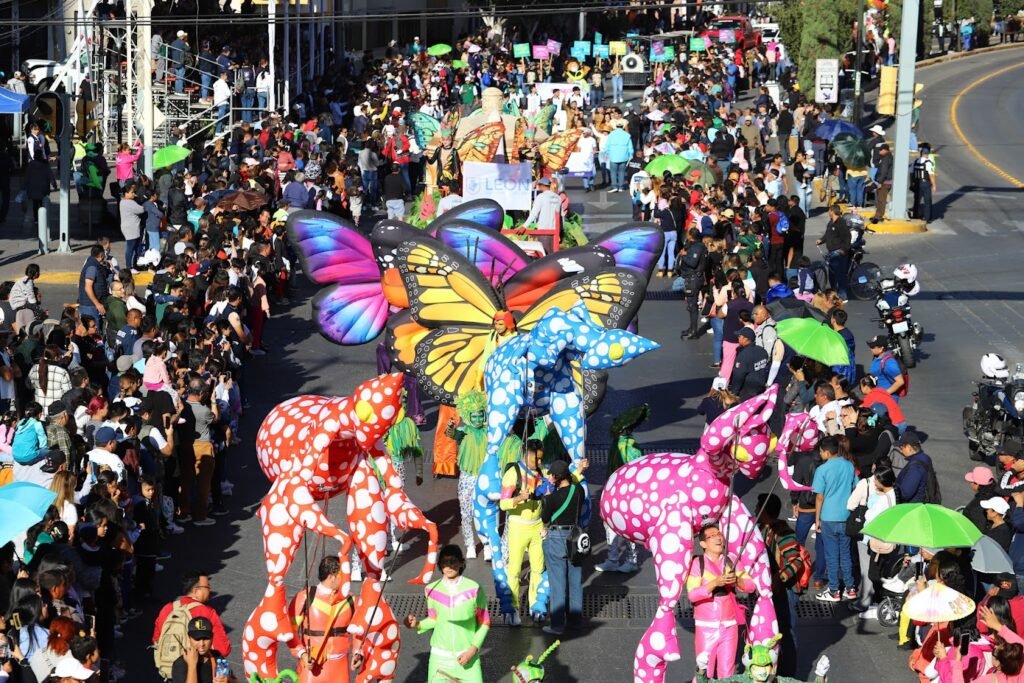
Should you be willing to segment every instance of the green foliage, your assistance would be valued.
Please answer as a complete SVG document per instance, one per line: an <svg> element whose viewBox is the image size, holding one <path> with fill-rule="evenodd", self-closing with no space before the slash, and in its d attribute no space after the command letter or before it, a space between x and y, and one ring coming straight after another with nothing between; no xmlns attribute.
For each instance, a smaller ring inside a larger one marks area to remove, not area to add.
<svg viewBox="0 0 1024 683"><path fill-rule="evenodd" d="M802 24L799 43L798 56L799 82L802 90L812 98L815 79L815 65L818 58L840 58L846 43L839 37L848 33L850 24L840 29L838 6L842 3L834 0L803 0Z"/></svg>

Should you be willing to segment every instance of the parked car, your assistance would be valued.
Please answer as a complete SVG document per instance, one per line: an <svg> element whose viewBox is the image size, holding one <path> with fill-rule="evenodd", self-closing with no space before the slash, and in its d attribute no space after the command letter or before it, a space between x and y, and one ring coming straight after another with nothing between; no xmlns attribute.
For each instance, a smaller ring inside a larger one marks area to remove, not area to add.
<svg viewBox="0 0 1024 683"><path fill-rule="evenodd" d="M749 19L743 16L725 16L712 21L708 28L702 36L715 42L720 42L720 34L722 30L732 31L735 38L735 43L744 50L755 48L761 43L761 34L752 25Z"/></svg>

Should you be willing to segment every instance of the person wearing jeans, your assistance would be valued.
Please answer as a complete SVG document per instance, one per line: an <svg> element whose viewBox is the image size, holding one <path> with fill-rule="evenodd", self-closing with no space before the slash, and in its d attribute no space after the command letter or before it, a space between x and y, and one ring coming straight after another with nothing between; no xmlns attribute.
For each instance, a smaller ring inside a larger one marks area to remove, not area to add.
<svg viewBox="0 0 1024 683"><path fill-rule="evenodd" d="M815 596L819 601L838 602L842 599L856 600L858 596L857 585L853 573L850 538L846 533L846 521L849 515L847 503L857 481L856 471L852 463L839 455L839 445L836 437L828 436L820 440L818 447L822 463L816 470L812 482L812 490L815 495L815 520L817 532L822 538L824 547L828 586Z"/></svg>
<svg viewBox="0 0 1024 683"><path fill-rule="evenodd" d="M574 480L566 461L554 460L547 473L548 482L556 488L542 499L541 517L545 527L542 533L544 554L550 586L550 623L542 629L546 634L559 636L563 633L568 622L577 626L582 620L582 569L568 560L568 543L574 526L578 524L585 494L581 487Z"/></svg>
<svg viewBox="0 0 1024 683"><path fill-rule="evenodd" d="M632 139L627 129L627 120L619 118L613 121L613 130L606 138L604 144L604 152L611 171L611 187L610 192L626 191L626 164L634 155L634 147Z"/></svg>

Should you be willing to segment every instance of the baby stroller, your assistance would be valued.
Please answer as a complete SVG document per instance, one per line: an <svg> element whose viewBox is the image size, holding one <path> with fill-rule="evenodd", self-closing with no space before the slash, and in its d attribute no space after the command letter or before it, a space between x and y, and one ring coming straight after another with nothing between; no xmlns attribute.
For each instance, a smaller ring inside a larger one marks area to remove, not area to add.
<svg viewBox="0 0 1024 683"><path fill-rule="evenodd" d="M877 610L877 618L879 623L888 628L899 625L900 614L910 588L916 580L917 571L913 563L904 566L901 562L896 565L897 572L882 581L884 596L879 602Z"/></svg>

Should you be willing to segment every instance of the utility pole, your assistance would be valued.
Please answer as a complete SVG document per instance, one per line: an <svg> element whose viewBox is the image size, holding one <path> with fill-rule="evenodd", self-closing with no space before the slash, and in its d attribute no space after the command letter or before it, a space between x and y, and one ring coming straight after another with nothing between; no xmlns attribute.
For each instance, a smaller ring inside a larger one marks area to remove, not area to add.
<svg viewBox="0 0 1024 683"><path fill-rule="evenodd" d="M138 71L138 88L142 95L141 112L142 116L144 173L152 179L154 176L154 101L152 86L152 62L151 51L152 37L151 32L152 0L135 0L138 4L138 25L141 29L141 38L138 46L136 63Z"/></svg>
<svg viewBox="0 0 1024 683"><path fill-rule="evenodd" d="M862 113L862 70L863 66L862 53L862 47L864 43L865 29L864 25L865 17L865 13L862 8L859 15L857 25L857 33L855 51L854 100L852 122L858 126Z"/></svg>
<svg viewBox="0 0 1024 683"><path fill-rule="evenodd" d="M267 7L268 15L268 69L270 77L271 86L268 96L267 107L270 112L276 110L276 58L275 54L276 48L276 10L277 0L269 0Z"/></svg>
<svg viewBox="0 0 1024 683"><path fill-rule="evenodd" d="M133 4L134 0L125 0L125 26L124 41L126 61L125 76L125 88L124 119L126 123L126 133L125 138L130 145L135 137L135 117L134 112L135 104L134 100L135 86L135 44L134 25L132 19Z"/></svg>
<svg viewBox="0 0 1024 683"><path fill-rule="evenodd" d="M917 37L919 21L920 0L906 0L902 9L898 73L893 182L889 218L903 221L907 216L907 194L909 181L910 147L914 95Z"/></svg>
<svg viewBox="0 0 1024 683"><path fill-rule="evenodd" d="M70 228L70 206L71 162L74 156L72 145L71 122L71 99L68 92L71 88L71 77L69 72L65 79L65 91L58 95L61 99L64 119L63 126L59 142L59 150L58 169L60 181L59 196L59 243L57 251L61 253L71 253L69 234ZM46 232L49 233L49 225Z"/></svg>
<svg viewBox="0 0 1024 683"><path fill-rule="evenodd" d="M283 0L284 12L284 38L283 61L284 70L283 89L283 104L285 111L285 117L290 110L290 82L291 78L290 65L290 60L291 42L289 17L291 0Z"/></svg>

